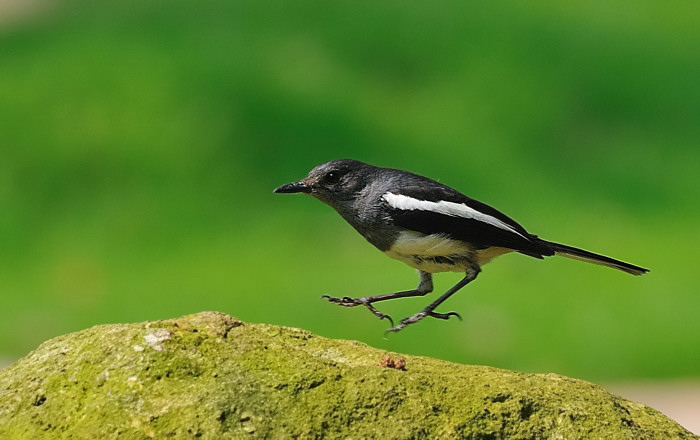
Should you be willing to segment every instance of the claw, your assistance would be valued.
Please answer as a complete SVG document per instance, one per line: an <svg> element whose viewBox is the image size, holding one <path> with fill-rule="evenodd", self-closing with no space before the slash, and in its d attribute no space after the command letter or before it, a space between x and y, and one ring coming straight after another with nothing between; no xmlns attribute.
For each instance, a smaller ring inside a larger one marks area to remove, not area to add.
<svg viewBox="0 0 700 440"><path fill-rule="evenodd" d="M451 317L453 316L457 317L460 321L463 321L462 317L456 312L441 313L435 312L429 312L428 315L429 316L440 319L447 320Z"/></svg>
<svg viewBox="0 0 700 440"><path fill-rule="evenodd" d="M394 322L392 318L390 316L379 311L373 306L367 302L366 306L371 312L381 320L386 319L389 321L392 327L394 326Z"/></svg>

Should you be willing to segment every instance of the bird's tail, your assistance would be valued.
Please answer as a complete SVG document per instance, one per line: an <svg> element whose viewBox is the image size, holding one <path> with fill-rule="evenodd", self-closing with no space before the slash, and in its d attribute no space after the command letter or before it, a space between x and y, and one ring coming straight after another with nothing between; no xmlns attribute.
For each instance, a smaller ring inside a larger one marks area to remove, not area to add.
<svg viewBox="0 0 700 440"><path fill-rule="evenodd" d="M642 275L650 270L641 267L608 257L570 246L538 239L554 251L556 255L614 268L634 275Z"/></svg>

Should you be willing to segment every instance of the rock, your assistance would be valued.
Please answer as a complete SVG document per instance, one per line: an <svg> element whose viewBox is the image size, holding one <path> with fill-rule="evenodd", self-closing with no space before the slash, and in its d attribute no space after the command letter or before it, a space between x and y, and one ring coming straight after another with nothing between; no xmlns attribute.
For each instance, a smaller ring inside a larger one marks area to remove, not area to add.
<svg viewBox="0 0 700 440"><path fill-rule="evenodd" d="M299 329L242 322L226 314L207 312L171 320L121 325L104 325L52 339L13 365L0 371L0 439L149 439L365 438L574 439L699 439L654 409L614 396L591 383L552 374L523 374L489 367L461 365L429 358L388 353L354 341L330 340Z"/></svg>

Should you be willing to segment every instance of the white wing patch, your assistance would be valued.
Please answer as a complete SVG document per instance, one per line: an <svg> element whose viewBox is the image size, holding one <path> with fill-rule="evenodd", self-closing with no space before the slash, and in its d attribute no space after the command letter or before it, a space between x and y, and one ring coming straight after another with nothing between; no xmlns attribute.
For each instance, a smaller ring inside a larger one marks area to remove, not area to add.
<svg viewBox="0 0 700 440"><path fill-rule="evenodd" d="M387 192L382 197L392 208L403 210L411 210L428 211L450 216L477 220L516 234L527 239L525 236L503 221L490 215L481 212L470 207L465 204L446 201L442 200L437 202L416 199L409 196Z"/></svg>

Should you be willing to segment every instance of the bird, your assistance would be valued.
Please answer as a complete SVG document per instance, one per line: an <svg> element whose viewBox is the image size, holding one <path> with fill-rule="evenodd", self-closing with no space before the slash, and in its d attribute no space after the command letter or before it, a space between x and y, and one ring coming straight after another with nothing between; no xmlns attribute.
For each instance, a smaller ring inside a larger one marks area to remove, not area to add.
<svg viewBox="0 0 700 440"><path fill-rule="evenodd" d="M546 240L528 232L517 222L493 207L471 198L448 186L426 177L399 169L378 167L353 159L340 159L323 163L313 168L304 179L277 187L273 193L302 193L310 195L331 207L371 244L391 258L398 260L417 270L419 275L419 284L415 289L361 297L336 297L322 295L329 302L346 307L364 306L380 319L387 319L391 326L386 332L397 332L428 317L446 320L453 316L462 319L457 312L440 313L434 310L451 296L474 280L481 271L481 267L497 257L508 253L515 252L539 259L556 255L614 268L636 276L646 273L648 269L578 248ZM464 278L420 311L403 319L396 325L391 317L376 308L375 303L394 299L427 295L433 291L433 274L443 272L463 272Z"/></svg>

